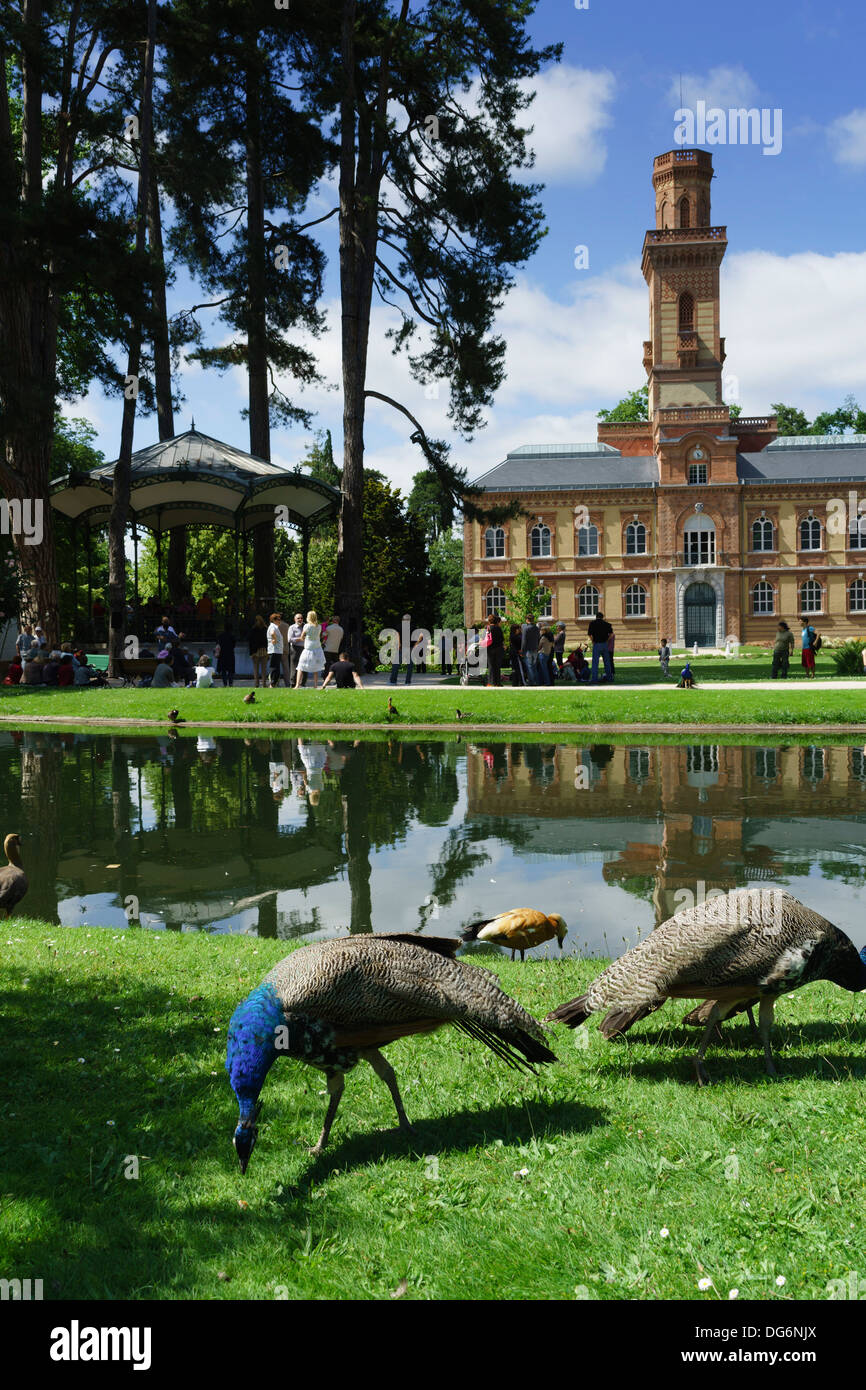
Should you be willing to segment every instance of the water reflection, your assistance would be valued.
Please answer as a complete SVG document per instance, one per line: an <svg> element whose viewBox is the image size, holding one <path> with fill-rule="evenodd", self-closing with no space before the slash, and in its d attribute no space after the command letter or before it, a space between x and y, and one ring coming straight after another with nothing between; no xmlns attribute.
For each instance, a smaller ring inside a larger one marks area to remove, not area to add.
<svg viewBox="0 0 866 1390"><path fill-rule="evenodd" d="M21 830L30 882L26 910L48 920L122 927L134 919L149 927L242 931L284 937L377 929L454 933L466 922L523 903L561 912L571 928L565 949L616 952L682 906L686 895L779 879L864 944L866 757L860 746L638 746L322 740L191 736L99 736L29 733L0 735L0 830Z"/></svg>

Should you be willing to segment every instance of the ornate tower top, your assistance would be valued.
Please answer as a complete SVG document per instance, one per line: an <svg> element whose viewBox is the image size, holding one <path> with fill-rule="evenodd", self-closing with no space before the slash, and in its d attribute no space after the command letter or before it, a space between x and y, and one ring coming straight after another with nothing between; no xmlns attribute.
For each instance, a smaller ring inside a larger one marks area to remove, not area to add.
<svg viewBox="0 0 866 1390"><path fill-rule="evenodd" d="M654 157L653 180L656 199L656 229L693 228L709 227L711 210L710 184L713 177L712 156L707 151L678 149Z"/></svg>

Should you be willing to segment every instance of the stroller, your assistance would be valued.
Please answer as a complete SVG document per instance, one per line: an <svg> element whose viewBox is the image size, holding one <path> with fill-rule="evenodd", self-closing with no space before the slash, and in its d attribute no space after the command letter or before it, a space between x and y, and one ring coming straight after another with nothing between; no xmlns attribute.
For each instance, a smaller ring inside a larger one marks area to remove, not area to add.
<svg viewBox="0 0 866 1390"><path fill-rule="evenodd" d="M481 650L479 638L468 644L459 663L459 678L461 686L469 686L473 671L477 673L483 670L482 663L478 660Z"/></svg>

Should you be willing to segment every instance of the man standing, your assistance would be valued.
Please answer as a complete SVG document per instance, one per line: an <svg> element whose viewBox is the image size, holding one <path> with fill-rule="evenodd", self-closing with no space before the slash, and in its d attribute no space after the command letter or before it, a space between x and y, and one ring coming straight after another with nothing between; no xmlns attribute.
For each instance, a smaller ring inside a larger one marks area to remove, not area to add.
<svg viewBox="0 0 866 1390"><path fill-rule="evenodd" d="M303 650L303 614L295 613L293 623L288 629L288 640L290 648L291 665L290 670L291 684L294 685L297 674L297 665ZM303 672L302 687L306 682L306 674Z"/></svg>
<svg viewBox="0 0 866 1390"><path fill-rule="evenodd" d="M802 647L801 660L808 677L814 679L815 671L815 651L816 631L806 615L802 615L801 619L802 629L801 639Z"/></svg>
<svg viewBox="0 0 866 1390"><path fill-rule="evenodd" d="M780 676L784 679L788 677L789 660L794 648L794 635L785 621L780 621L773 647L771 675L774 680Z"/></svg>
<svg viewBox="0 0 866 1390"><path fill-rule="evenodd" d="M526 667L527 683L531 685L539 685L538 662L538 655L540 635L538 626L531 614L527 614L521 629L521 653Z"/></svg>
<svg viewBox="0 0 866 1390"><path fill-rule="evenodd" d="M612 665L609 641L613 631L612 627L604 618L603 612L598 610L595 619L588 625L588 635L592 643L591 684L598 684L598 668L599 660L603 660L606 680L612 680Z"/></svg>
<svg viewBox="0 0 866 1390"><path fill-rule="evenodd" d="M35 645L35 640L31 623L25 621L16 641L16 649L19 655L23 659Z"/></svg>
<svg viewBox="0 0 866 1390"><path fill-rule="evenodd" d="M327 626L324 641L325 668L326 674L339 658L344 635L344 631L339 621L339 617L333 616Z"/></svg>

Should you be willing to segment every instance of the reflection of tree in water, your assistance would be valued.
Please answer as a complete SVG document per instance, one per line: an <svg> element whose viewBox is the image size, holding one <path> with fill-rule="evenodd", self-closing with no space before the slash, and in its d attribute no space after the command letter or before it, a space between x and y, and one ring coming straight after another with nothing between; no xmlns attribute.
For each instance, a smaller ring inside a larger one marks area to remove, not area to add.
<svg viewBox="0 0 866 1390"><path fill-rule="evenodd" d="M62 780L64 746L62 735L24 734L21 755L21 796L20 807L23 823L27 827L22 845L22 857L28 877L29 889L24 909L30 915L53 922L58 920L57 872L61 849L61 825L64 811Z"/></svg>

